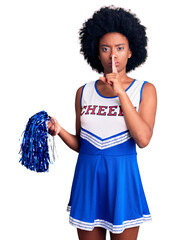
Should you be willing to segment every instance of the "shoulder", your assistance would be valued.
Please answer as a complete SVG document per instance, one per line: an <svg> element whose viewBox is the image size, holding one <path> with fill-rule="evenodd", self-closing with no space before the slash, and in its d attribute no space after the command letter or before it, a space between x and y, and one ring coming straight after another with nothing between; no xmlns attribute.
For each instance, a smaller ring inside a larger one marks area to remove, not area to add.
<svg viewBox="0 0 176 240"><path fill-rule="evenodd" d="M151 83L147 82L146 81L143 87L141 101L141 103L149 103L147 104L151 103L156 104L157 98L157 94L155 86Z"/></svg>
<svg viewBox="0 0 176 240"><path fill-rule="evenodd" d="M143 88L143 92L142 95L145 95L150 96L148 95L152 96L150 95L156 95L156 90L155 86L151 83L147 82L146 81Z"/></svg>
<svg viewBox="0 0 176 240"><path fill-rule="evenodd" d="M81 95L82 93L82 91L85 85L82 86L77 89L76 95Z"/></svg>
<svg viewBox="0 0 176 240"><path fill-rule="evenodd" d="M86 85L86 84L82 86L77 89L76 94L76 98L81 98L83 90Z"/></svg>
<svg viewBox="0 0 176 240"><path fill-rule="evenodd" d="M86 86L86 84L82 86L77 89L76 93L76 97L75 102L76 106L81 106L81 101L84 87Z"/></svg>
<svg viewBox="0 0 176 240"><path fill-rule="evenodd" d="M89 88L95 87L94 86L96 81L92 81L90 82L89 82L78 88L77 93L76 91L76 96L80 96L81 97L83 91L86 86L86 89L91 90Z"/></svg>
<svg viewBox="0 0 176 240"><path fill-rule="evenodd" d="M82 93L84 86L82 86L78 88L76 92L76 103L78 103L79 101L79 104L81 99Z"/></svg>

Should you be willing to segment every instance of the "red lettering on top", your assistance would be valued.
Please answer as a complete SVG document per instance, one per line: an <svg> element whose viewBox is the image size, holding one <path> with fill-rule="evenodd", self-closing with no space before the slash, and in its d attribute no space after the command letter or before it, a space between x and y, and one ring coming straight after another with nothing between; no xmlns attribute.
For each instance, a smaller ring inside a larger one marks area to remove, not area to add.
<svg viewBox="0 0 176 240"><path fill-rule="evenodd" d="M109 106L109 113L106 115L111 116L116 116L118 114L116 112L114 112L116 108L117 110L117 106Z"/></svg>
<svg viewBox="0 0 176 240"><path fill-rule="evenodd" d="M100 115L105 116L106 114L107 113L103 111L105 111L106 108L107 110L107 106L99 106L99 110L97 114L98 115Z"/></svg>
<svg viewBox="0 0 176 240"><path fill-rule="evenodd" d="M119 108L120 110L118 116L123 116L123 111L120 105Z"/></svg>
<svg viewBox="0 0 176 240"><path fill-rule="evenodd" d="M85 114L88 115L90 110L91 111L93 111L89 114L95 115L95 111L98 106L97 105L93 105L93 108L92 105L89 105Z"/></svg>
<svg viewBox="0 0 176 240"><path fill-rule="evenodd" d="M86 107L88 106L84 106L82 109L81 113L81 117L85 112L84 109L88 108Z"/></svg>
<svg viewBox="0 0 176 240"><path fill-rule="evenodd" d="M89 106L84 106L82 107L81 116L85 114L86 115L91 115L108 116L124 116L123 111L121 106L105 106L91 105L87 105Z"/></svg>

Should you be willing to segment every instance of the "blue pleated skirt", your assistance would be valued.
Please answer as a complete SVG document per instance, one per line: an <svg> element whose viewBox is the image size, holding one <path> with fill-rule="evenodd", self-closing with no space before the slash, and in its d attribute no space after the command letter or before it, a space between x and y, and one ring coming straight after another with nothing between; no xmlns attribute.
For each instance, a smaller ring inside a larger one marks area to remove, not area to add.
<svg viewBox="0 0 176 240"><path fill-rule="evenodd" d="M138 226L144 222L151 220L151 217L143 188L137 162L137 154L132 154L119 156L111 155L99 155L79 153L73 181L70 199L67 210L70 211L70 215L69 220L72 225L78 228L91 231L95 227L102 227L114 233L120 233L124 231L124 229Z"/></svg>

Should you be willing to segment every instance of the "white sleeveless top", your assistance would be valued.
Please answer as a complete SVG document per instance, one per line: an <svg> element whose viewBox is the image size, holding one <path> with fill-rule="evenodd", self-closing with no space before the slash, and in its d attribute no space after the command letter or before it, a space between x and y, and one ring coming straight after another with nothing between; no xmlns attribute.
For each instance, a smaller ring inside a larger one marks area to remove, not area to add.
<svg viewBox="0 0 176 240"><path fill-rule="evenodd" d="M93 81L86 84L83 89L82 93L81 102L82 109L81 116L81 132L80 137L87 141L95 147L101 150L116 146L125 142L129 140L131 136L127 128L122 109L120 103L119 97L105 97L100 94L97 88L97 81ZM136 109L138 111L144 85L147 82L143 81L134 80L131 84L126 90L126 92L130 99L133 105Z"/></svg>

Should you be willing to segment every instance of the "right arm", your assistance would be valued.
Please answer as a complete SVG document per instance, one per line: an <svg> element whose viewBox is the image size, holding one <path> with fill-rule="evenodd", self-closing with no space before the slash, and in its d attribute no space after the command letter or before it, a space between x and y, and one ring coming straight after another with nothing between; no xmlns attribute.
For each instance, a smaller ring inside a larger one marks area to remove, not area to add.
<svg viewBox="0 0 176 240"><path fill-rule="evenodd" d="M65 144L73 150L77 152L79 152L80 142L79 144L80 136L81 124L80 124L81 106L81 96L83 87L81 87L77 90L75 102L76 120L76 135L71 134L61 127L55 118L50 119L53 120L54 124L50 123L50 122L48 123L49 133L54 136L57 135L65 142Z"/></svg>

